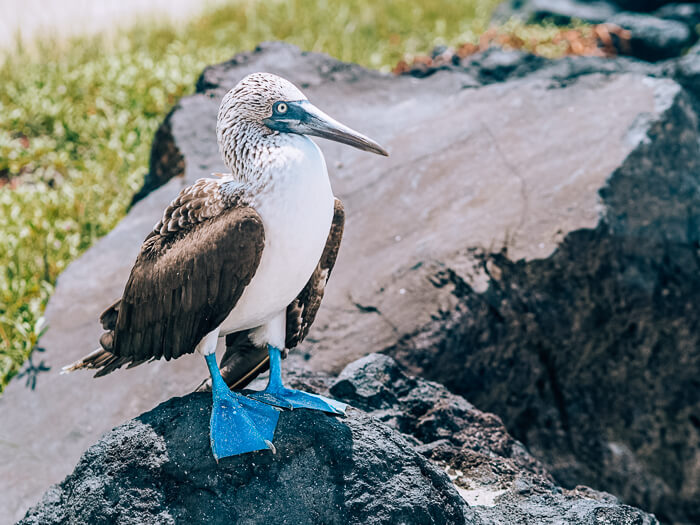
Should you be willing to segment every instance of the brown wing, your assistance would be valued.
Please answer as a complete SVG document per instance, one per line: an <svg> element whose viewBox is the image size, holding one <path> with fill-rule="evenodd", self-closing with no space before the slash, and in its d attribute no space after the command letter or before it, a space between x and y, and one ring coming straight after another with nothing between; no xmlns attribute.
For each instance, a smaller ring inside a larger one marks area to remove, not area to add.
<svg viewBox="0 0 700 525"><path fill-rule="evenodd" d="M193 352L202 337L220 325L232 309L257 270L264 245L264 231L262 221L256 211L248 207L226 209L217 215L175 230L163 231L154 230L146 240L129 277L122 299L105 312L101 319L106 332L100 340L102 348L67 369L102 368L95 376L104 375L125 364L134 366L153 359L169 359Z"/></svg>
<svg viewBox="0 0 700 525"><path fill-rule="evenodd" d="M314 321L322 300L326 284L336 260L343 232L345 215L342 202L336 198L332 226L322 256L314 272L304 288L287 309L286 336L286 348L291 349L298 345L307 335L310 327ZM268 369L267 348L257 347L248 339L248 331L227 335L226 342L227 348L221 362L222 375L230 387L238 389L243 388L261 373Z"/></svg>

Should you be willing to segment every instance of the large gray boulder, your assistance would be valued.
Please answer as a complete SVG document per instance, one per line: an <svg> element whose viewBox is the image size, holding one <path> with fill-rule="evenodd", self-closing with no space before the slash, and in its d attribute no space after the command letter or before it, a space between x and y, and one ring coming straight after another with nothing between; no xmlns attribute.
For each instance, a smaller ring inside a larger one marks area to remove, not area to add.
<svg viewBox="0 0 700 525"><path fill-rule="evenodd" d="M600 191L605 217L595 229L572 232L552 256L540 261L516 261L507 252L480 257L481 265L491 280L486 290L475 289L460 269L448 269L435 283L453 288L464 304L434 323L434 329L419 330L389 351L414 370L442 382L485 409L499 413L515 436L524 441L566 487L582 482L605 488L640 506L653 509L664 521L700 522L700 459L698 413L700 402L696 377L700 368L700 320L694 307L700 294L700 265L697 255L700 236L700 190L697 119L700 91L700 59L694 54L656 66L620 59L568 58L533 67L533 59L510 52L502 78L550 78L565 84L596 67L610 75L630 67L656 77L673 77L688 91L679 94L658 123L644 122L643 141ZM492 69L483 70L481 57L472 57L460 67L473 77L489 83ZM487 59L500 51L485 52Z"/></svg>
<svg viewBox="0 0 700 525"><path fill-rule="evenodd" d="M209 451L208 430L210 395L197 393L168 401L153 410L110 431L86 451L73 472L63 482L51 488L19 524L42 525L85 522L131 524L151 523L324 524L448 524L564 523L584 525L604 520L617 525L656 525L654 517L618 502L614 497L582 487L570 492L557 487L540 464L517 442L510 437L497 417L480 412L463 399L448 393L444 387L405 375L391 358L374 354L348 366L332 388L336 395L372 413L373 418L353 407L343 419L305 410L282 413L275 437L276 454L266 451L214 461ZM330 378L306 373L294 378L296 386L309 380L329 384Z"/></svg>
<svg viewBox="0 0 700 525"><path fill-rule="evenodd" d="M194 357L145 365L95 381L86 373L59 378L57 368L93 349L99 336L98 313L119 295L141 242L171 198L186 184L221 168L213 128L219 98L245 74L262 69L278 73L297 83L324 111L379 140L392 154L385 160L324 141L334 191L345 203L348 219L341 252L319 316L305 345L288 359L287 368L337 373L348 363L377 349L391 352L413 370L441 381L479 406L502 416L507 428L538 454L555 477L571 489L581 482L622 496L625 500L679 521L697 515L698 428L691 416L697 413L698 315L693 308L698 288L698 121L684 91L675 82L626 72L625 62L586 61L581 69L572 62L528 61L541 67L520 78L484 86L470 68L439 71L423 79L388 76L280 44L269 44L204 72L195 95L180 100L159 132L148 190L163 184L136 204L123 222L62 275L46 313L50 328L41 342L50 373L40 374L34 392L13 381L0 402L0 516L19 519L46 487L68 475L83 451L104 432L172 397L190 392L206 374L206 366ZM492 60L492 76L518 70L518 61Z"/></svg>
<svg viewBox="0 0 700 525"><path fill-rule="evenodd" d="M38 506L31 509L20 524L46 525L71 523L166 524L184 523L229 524L344 524L373 525L398 523L457 524L476 523L466 517L467 505L455 489L447 475L411 448L408 442L395 432L355 410L341 420L317 412L298 410L281 414L275 437L276 453L263 451L223 459L217 463L211 453L208 434L211 394L194 393L182 398L174 398L151 411L112 430L86 451L71 475L47 492Z"/></svg>

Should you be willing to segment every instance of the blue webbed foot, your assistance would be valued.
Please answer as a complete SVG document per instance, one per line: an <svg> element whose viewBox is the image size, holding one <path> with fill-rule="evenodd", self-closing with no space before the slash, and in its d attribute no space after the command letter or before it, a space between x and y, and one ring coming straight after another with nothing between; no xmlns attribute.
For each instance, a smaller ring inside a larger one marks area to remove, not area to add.
<svg viewBox="0 0 700 525"><path fill-rule="evenodd" d="M334 400L318 395L284 387L272 390L268 387L267 389L261 392L256 392L248 396L265 404L287 409L304 408L326 412L333 414L344 415L347 405L339 401Z"/></svg>
<svg viewBox="0 0 700 525"><path fill-rule="evenodd" d="M321 411L333 414L344 415L347 404L318 395L287 388L282 385L281 374L281 354L280 350L270 345L269 349L270 363L270 377L268 385L264 391L248 394L251 398L267 404L285 409L304 408Z"/></svg>
<svg viewBox="0 0 700 525"><path fill-rule="evenodd" d="M212 452L217 461L221 458L269 448L274 451L272 442L279 415L278 411L268 405L248 399L244 396L232 392L228 391L214 397L210 423L210 439Z"/></svg>
<svg viewBox="0 0 700 525"><path fill-rule="evenodd" d="M230 391L220 375L214 354L205 356L213 377L212 386L213 403L210 424L210 441L213 455L217 461L222 458L254 451L268 449L275 450L272 442L279 415L277 410L265 404L249 399L242 395Z"/></svg>

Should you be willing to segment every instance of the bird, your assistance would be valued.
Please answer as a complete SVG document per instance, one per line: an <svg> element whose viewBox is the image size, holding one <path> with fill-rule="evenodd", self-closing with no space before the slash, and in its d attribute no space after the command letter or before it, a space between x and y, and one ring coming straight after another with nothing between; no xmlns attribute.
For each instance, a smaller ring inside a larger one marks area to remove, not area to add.
<svg viewBox="0 0 700 525"><path fill-rule="evenodd" d="M284 387L281 372L282 358L305 338L316 315L337 256L343 232L345 214L343 204L333 194L323 153L310 136L325 138L387 157L387 151L372 139L344 125L314 106L294 84L272 73L258 72L246 76L221 99L215 131L221 156L230 173L197 181L177 194L144 241L120 298L99 317L104 331L98 349L62 370L97 369L95 377L105 376L123 366L130 368L158 359L170 360L195 351L204 357L211 377L212 407L209 442L215 459L266 449L274 450L273 440L280 410L303 408L343 415L346 405L330 398ZM270 375L265 390L246 393L239 391L269 367ZM226 338L226 350L219 366L215 353L218 338Z"/></svg>

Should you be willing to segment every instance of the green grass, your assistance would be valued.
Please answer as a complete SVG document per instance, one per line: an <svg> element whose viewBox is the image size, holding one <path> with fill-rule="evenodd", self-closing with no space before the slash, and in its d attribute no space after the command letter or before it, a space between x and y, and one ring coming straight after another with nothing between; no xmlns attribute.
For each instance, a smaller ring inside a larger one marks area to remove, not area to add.
<svg viewBox="0 0 700 525"><path fill-rule="evenodd" d="M407 54L425 53L435 45L474 40L486 27L489 15L498 0L440 0L420 2L409 0L244 1L240 0L177 27L148 23L105 39L78 39L66 42L39 42L28 50L20 47L3 56L0 74L0 182L6 182L0 190L0 392L30 354L42 330L42 314L60 271L123 218L132 194L139 188L146 171L151 140L159 123L177 99L192 92L197 77L206 65L226 60L239 51L249 49L264 40L285 40L307 50L326 52L342 60L387 70Z"/></svg>

